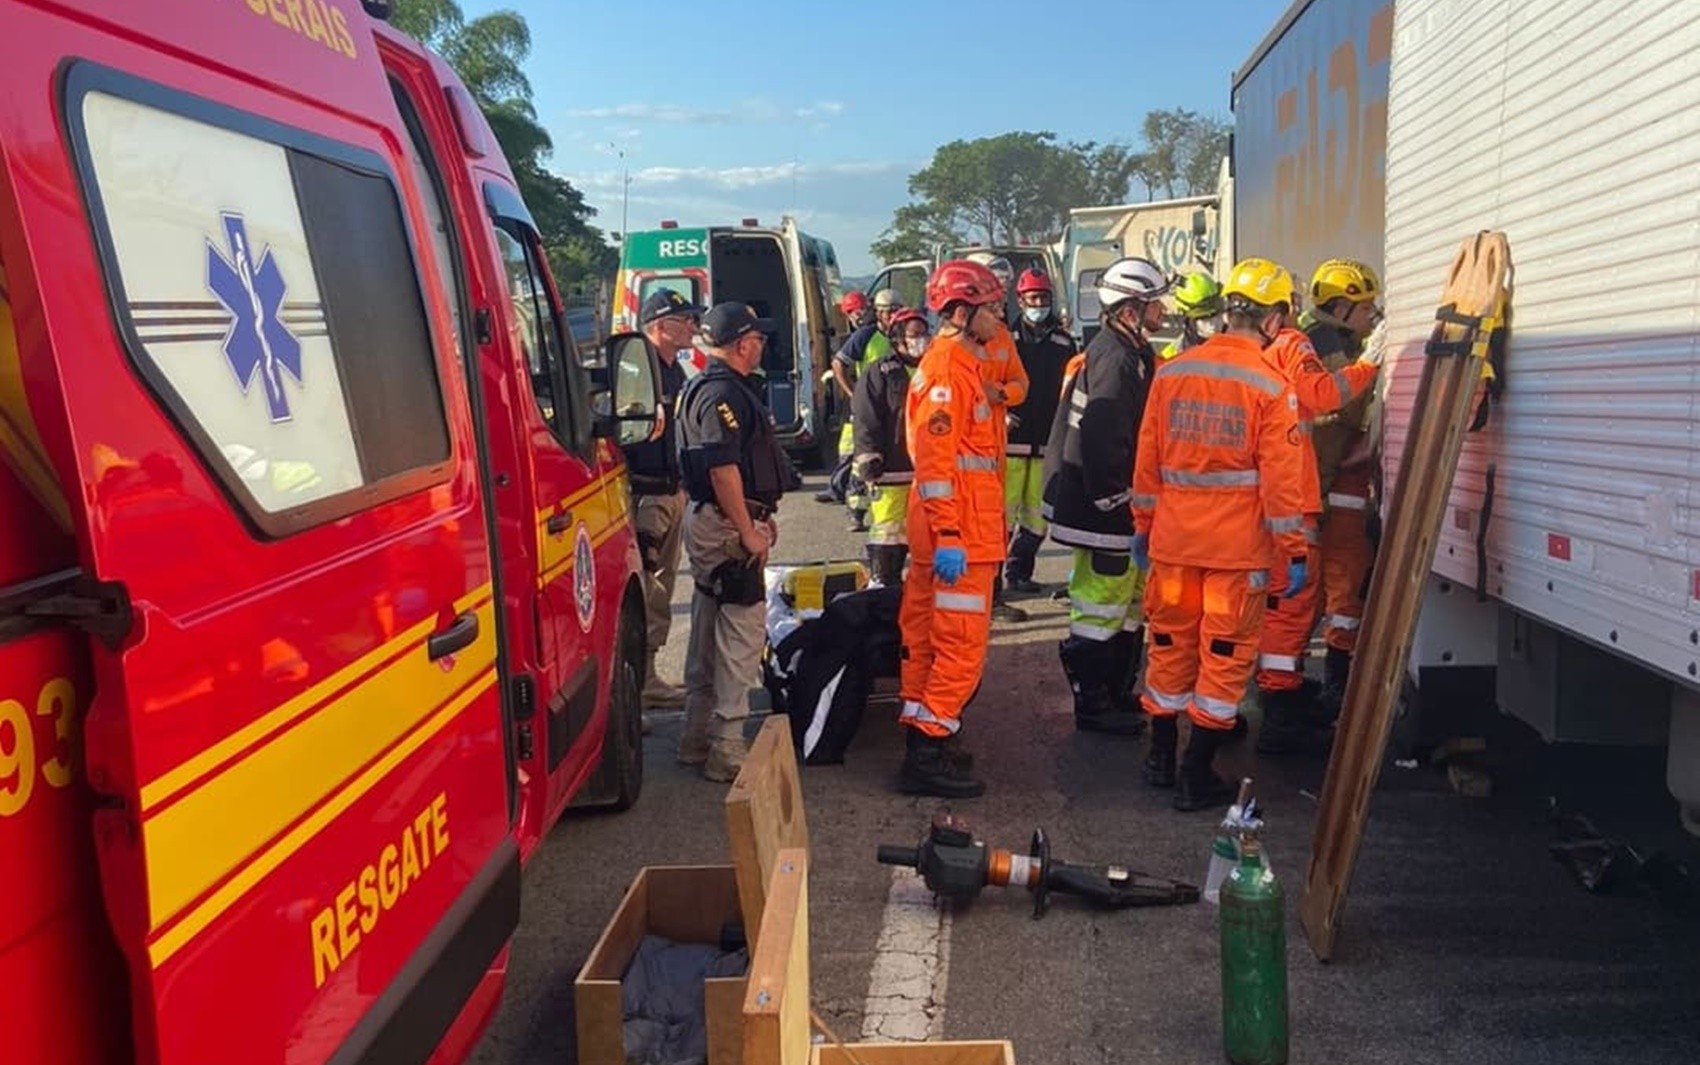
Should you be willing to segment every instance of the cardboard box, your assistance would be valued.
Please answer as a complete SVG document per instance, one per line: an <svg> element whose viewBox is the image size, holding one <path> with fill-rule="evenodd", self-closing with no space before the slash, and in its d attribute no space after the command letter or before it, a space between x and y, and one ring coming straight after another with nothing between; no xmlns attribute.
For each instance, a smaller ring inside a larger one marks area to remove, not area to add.
<svg viewBox="0 0 1700 1065"><path fill-rule="evenodd" d="M574 983L579 1062L583 1065L626 1065L620 983L644 936L650 933L680 943L718 944L727 923L742 923L738 886L732 866L647 866L640 870L580 971ZM747 980L742 977L704 980L709 1065L742 1065L741 1013Z"/></svg>

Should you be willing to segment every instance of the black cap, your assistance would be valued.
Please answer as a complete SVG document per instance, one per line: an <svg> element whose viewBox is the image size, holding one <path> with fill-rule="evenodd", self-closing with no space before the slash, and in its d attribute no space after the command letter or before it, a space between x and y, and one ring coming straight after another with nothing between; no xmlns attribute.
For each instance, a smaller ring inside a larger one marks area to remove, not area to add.
<svg viewBox="0 0 1700 1065"><path fill-rule="evenodd" d="M737 302L724 302L710 309L703 318L701 332L706 342L712 347L726 347L750 331L772 332L774 323L772 319L758 317L753 309L745 304Z"/></svg>
<svg viewBox="0 0 1700 1065"><path fill-rule="evenodd" d="M702 316L703 308L691 302L675 290L663 288L651 293L643 302L640 312L640 324L647 325L661 318L674 315L685 315Z"/></svg>

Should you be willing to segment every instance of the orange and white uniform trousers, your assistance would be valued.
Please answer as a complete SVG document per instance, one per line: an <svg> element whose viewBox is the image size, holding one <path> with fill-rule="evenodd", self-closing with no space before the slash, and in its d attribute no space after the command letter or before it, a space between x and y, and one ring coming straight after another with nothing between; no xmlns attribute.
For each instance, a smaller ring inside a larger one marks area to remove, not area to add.
<svg viewBox="0 0 1700 1065"><path fill-rule="evenodd" d="M994 585L1004 557L1002 469L1004 437L1001 411L995 410L981 381L983 349L961 334L934 338L909 385L905 431L915 470L909 498L908 533L912 560L900 609L902 723L935 738L958 732L963 708L980 685L989 637ZM959 546L966 552L967 570L954 583L946 584L932 572L937 548Z"/></svg>
<svg viewBox="0 0 1700 1065"><path fill-rule="evenodd" d="M1373 561L1373 550L1367 531L1371 494L1370 470L1364 466L1341 470L1330 487L1319 536L1322 622L1325 642L1329 648L1350 654L1354 652L1364 609L1364 584Z"/></svg>
<svg viewBox="0 0 1700 1065"><path fill-rule="evenodd" d="M1151 567L1145 581L1144 608L1149 637L1142 707L1155 718L1186 713L1197 726L1210 729L1231 729L1254 671L1272 570L1285 571L1289 559L1304 556L1305 455L1297 423L1297 404L1287 383L1264 361L1261 346L1249 338L1223 333L1157 368L1136 449L1133 507L1136 531L1147 535Z"/></svg>
<svg viewBox="0 0 1700 1065"><path fill-rule="evenodd" d="M1321 569L1324 565L1320 529L1324 510L1318 461L1311 436L1316 418L1341 410L1373 385L1377 371L1372 365L1354 363L1334 371L1327 370L1306 333L1287 327L1264 352L1271 367L1289 383L1297 402L1301 447L1305 456L1305 524L1307 583L1298 595L1286 598L1286 565L1271 570L1266 613L1259 650L1256 684L1264 692L1292 691L1302 686L1304 661L1322 597Z"/></svg>

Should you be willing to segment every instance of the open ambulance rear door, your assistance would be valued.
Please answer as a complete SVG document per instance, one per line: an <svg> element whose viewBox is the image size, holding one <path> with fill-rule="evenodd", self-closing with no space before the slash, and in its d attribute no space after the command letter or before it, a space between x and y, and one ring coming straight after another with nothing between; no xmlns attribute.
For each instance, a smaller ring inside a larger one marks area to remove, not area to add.
<svg viewBox="0 0 1700 1065"><path fill-rule="evenodd" d="M6 1L0 48L0 230L30 407L69 501L79 564L93 584L58 604L69 620L100 620L85 744L102 886L115 933L129 964L138 1061L163 1065L425 1061L518 922L518 859L509 828L510 764L499 703L491 561L469 406L443 298L423 280L432 253L419 208L404 198L393 105L362 17L338 2L332 30L311 34L240 4L85 0L77 10Z"/></svg>

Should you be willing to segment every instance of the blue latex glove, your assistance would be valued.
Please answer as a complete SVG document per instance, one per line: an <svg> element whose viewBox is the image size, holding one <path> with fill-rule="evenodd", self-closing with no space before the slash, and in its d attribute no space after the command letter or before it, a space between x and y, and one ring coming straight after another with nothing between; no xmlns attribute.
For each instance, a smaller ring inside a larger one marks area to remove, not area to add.
<svg viewBox="0 0 1700 1065"><path fill-rule="evenodd" d="M968 564L965 550L961 547L941 547L934 550L933 571L935 577L947 585L952 585L965 574Z"/></svg>
<svg viewBox="0 0 1700 1065"><path fill-rule="evenodd" d="M1136 533L1131 540L1130 548L1134 564L1142 571L1148 571L1150 567L1150 561L1148 551L1148 534Z"/></svg>
<svg viewBox="0 0 1700 1065"><path fill-rule="evenodd" d="M1302 560L1293 560L1288 562L1287 577L1287 586L1281 598L1289 599L1300 593L1304 588L1308 579L1308 568L1306 562Z"/></svg>

